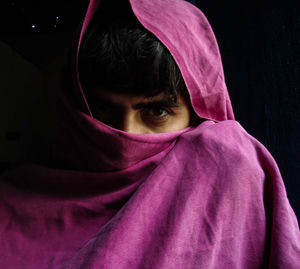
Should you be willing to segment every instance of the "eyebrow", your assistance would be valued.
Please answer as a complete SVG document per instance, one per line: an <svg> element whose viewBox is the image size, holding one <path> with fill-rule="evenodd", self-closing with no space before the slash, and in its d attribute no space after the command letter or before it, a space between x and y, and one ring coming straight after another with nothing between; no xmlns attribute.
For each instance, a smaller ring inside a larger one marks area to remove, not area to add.
<svg viewBox="0 0 300 269"><path fill-rule="evenodd" d="M175 107L179 107L180 105L179 103L169 98L168 99L152 100L154 101L148 100L150 101L140 102L138 103L133 105L132 108L136 110L141 109L147 107L168 107L170 108ZM103 97L98 97L92 96L92 98L90 98L92 104L95 105L99 104L102 105L107 106L122 107L122 105L120 104L115 103Z"/></svg>
<svg viewBox="0 0 300 269"><path fill-rule="evenodd" d="M170 107L168 108L175 107L179 107L179 103L174 101L175 100L167 99L164 99L160 100L145 102L141 102L134 105L133 106L134 109L139 109L147 107L154 107L152 106L159 107Z"/></svg>

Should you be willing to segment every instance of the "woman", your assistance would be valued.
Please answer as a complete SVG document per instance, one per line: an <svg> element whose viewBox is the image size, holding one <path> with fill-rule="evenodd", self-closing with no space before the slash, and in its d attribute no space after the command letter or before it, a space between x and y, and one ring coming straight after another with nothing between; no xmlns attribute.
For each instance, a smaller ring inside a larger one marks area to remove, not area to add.
<svg viewBox="0 0 300 269"><path fill-rule="evenodd" d="M69 63L71 83L65 83L60 93L57 108L56 132L54 142L53 167L49 168L33 165L23 165L6 172L1 179L0 228L1 247L0 268L185 268L300 268L300 236L296 218L289 204L279 170L267 150L235 121L225 83L221 60L215 38L207 20L197 8L182 0L133 0L129 1L95 0L90 2L73 57Z"/></svg>

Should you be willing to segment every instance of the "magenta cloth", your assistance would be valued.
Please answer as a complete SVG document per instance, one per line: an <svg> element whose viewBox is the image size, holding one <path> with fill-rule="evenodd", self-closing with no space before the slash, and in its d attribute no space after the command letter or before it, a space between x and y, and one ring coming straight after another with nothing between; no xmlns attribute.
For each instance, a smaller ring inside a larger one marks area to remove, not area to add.
<svg viewBox="0 0 300 269"><path fill-rule="evenodd" d="M30 164L22 165L3 173L0 182L0 268L11 269L27 268L34 269L49 268L142 269L255 269L259 268L278 269L300 269L300 234L296 217L289 203L284 185L275 161L262 144L248 134L234 118L225 83L221 60L216 40L209 24L200 10L183 0L130 0L132 9L143 26L152 32L163 42L173 55L181 71L189 91L195 113L206 120L198 126L171 133L142 135L130 134L111 128L93 118L78 79L78 66L74 65L74 86L62 88L59 98L54 160L60 168L53 168ZM99 1L91 1L83 25L81 37L97 8L101 8ZM78 62L74 53L74 63Z"/></svg>

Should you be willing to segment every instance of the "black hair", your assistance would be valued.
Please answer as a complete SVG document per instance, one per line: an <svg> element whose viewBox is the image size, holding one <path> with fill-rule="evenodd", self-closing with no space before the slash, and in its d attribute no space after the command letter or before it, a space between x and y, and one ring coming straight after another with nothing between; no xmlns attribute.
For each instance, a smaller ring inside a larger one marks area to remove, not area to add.
<svg viewBox="0 0 300 269"><path fill-rule="evenodd" d="M85 34L81 45L79 57L79 70L80 78L83 88L87 91L92 87L104 88L110 91L135 95L140 96L152 97L163 92L170 95L176 100L179 92L187 92L181 73L173 58L167 48L150 32L143 27L136 18L131 9L127 1L104 1L94 16Z"/></svg>

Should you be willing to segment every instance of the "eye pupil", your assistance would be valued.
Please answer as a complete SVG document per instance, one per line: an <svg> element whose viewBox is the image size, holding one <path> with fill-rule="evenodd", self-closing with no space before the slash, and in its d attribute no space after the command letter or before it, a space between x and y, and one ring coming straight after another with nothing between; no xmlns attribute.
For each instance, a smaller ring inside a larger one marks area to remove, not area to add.
<svg viewBox="0 0 300 269"><path fill-rule="evenodd" d="M160 116L164 114L165 112L165 110L161 108L154 108L153 110L153 114L156 116Z"/></svg>

